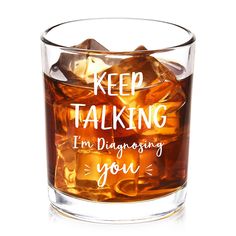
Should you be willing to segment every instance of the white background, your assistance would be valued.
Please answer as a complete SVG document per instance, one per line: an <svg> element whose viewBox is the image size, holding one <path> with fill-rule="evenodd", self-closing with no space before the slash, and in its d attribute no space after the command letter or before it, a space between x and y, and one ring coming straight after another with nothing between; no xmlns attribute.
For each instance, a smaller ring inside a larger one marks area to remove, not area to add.
<svg viewBox="0 0 236 236"><path fill-rule="evenodd" d="M129 0L63 1L1 0L0 5L0 103L0 199L0 235L78 235L89 235L93 233L97 235L141 235L145 234L166 235L212 235L216 234L235 235L236 188L236 157L235 153L236 143L235 107L236 95L236 68L235 63L236 21L234 1L200 1L185 1L153 0L133 1ZM165 20L185 26L194 32L197 38L192 110L191 144L189 170L188 193L185 211L177 216L157 222L129 225L103 225L87 223L63 218L50 211L47 194L43 86L41 74L40 33L48 27L60 22L73 19L103 16L117 16L140 17Z"/></svg>

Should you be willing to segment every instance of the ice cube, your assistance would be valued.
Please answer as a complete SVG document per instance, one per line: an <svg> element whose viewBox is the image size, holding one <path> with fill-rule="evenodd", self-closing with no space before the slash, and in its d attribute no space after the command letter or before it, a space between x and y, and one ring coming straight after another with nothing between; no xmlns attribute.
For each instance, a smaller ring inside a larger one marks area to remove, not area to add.
<svg viewBox="0 0 236 236"><path fill-rule="evenodd" d="M144 124L139 132L142 136L145 136L147 140L151 141L149 138L153 139L152 135L157 135L161 138L160 139L159 141L163 141L165 144L164 140L164 136L172 136L178 134L180 123L180 118L178 112L174 112L167 114L165 113L167 112L163 112L163 116L164 114L166 117L166 122L164 126L160 128L154 125L154 122L152 118L152 126L149 130ZM159 113L157 119L161 124L162 117L161 119L161 113ZM154 117L154 113L155 112L151 113L151 116ZM154 105L153 108L156 108L154 107L159 105L159 104L158 105ZM152 136L148 138L147 136ZM162 138L160 137L163 136Z"/></svg>
<svg viewBox="0 0 236 236"><path fill-rule="evenodd" d="M151 87L145 97L144 103L149 104L153 104L157 102L162 103L170 102L174 102L176 106L173 110L176 110L177 107L181 108L180 107L185 104L185 95L179 81L170 77L166 77L166 80L162 83Z"/></svg>
<svg viewBox="0 0 236 236"><path fill-rule="evenodd" d="M80 87L73 84L67 83L59 82L46 76L45 79L45 88L50 91L49 95L50 95L47 99L50 104L53 114L55 121L56 143L61 143L62 140L69 139L73 139L74 135L80 136L94 144L98 141L95 140L99 137L105 137L107 141L113 141L113 136L112 129L102 130L102 113L106 114L105 115L105 125L110 127L112 126L111 115L112 109L108 99L100 90L97 96L94 95L93 89ZM89 113L91 106L96 106L96 111L88 117L92 119L96 115L98 122L98 129L95 128L92 122L88 122L88 125L84 128L83 124ZM79 110L78 117L76 117L76 104L85 104ZM76 119L78 122L78 127L75 127Z"/></svg>
<svg viewBox="0 0 236 236"><path fill-rule="evenodd" d="M106 70L101 72L102 75L106 71L106 75L113 74L113 73L118 75L116 75L112 76L112 83L115 84L119 84L119 75L121 74L125 74L123 83L127 84L126 89L127 90L131 89L131 86L132 72L142 72L144 79L144 80L140 88L144 88L146 86L150 86L150 85L163 82L165 80L165 76L163 74L163 69L159 61L154 58L154 57L144 55L136 54L138 55L131 56L122 60L118 63L114 65ZM107 80L106 76L103 81L105 84Z"/></svg>
<svg viewBox="0 0 236 236"><path fill-rule="evenodd" d="M72 149L72 148L69 142L65 142L57 146L57 157L55 171L55 178L54 183L55 187L63 191L71 193L76 193L76 151Z"/></svg>
<svg viewBox="0 0 236 236"><path fill-rule="evenodd" d="M115 197L113 187L117 180L117 175L112 175L110 171L105 173L104 165L108 167L115 161L115 157L111 154L107 152L90 151L91 150L87 152L81 151L77 152L76 176L76 180L77 188L79 192L79 196L84 198L101 201L107 200L111 199ZM97 168L99 164L100 169ZM101 169L103 171L97 171Z"/></svg>
<svg viewBox="0 0 236 236"><path fill-rule="evenodd" d="M73 47L81 49L84 49L98 51L108 51L108 49L106 48L101 44L94 39L90 38L83 41L83 42L77 45L74 45Z"/></svg>
<svg viewBox="0 0 236 236"><path fill-rule="evenodd" d="M146 105L145 113L148 115L149 107L150 105L152 107L151 114L152 118L154 118L154 112L157 107L161 105L165 106L165 110L161 110L157 115L157 119L159 122L162 118L162 116L166 116L166 122L164 126L160 128L153 124L151 129L147 129L144 125L141 131L142 135L150 136L151 135L159 135L160 140L164 141L163 138L165 139L168 136L174 136L178 135L180 124L180 118L179 111L186 101L185 95L183 90L178 80L169 79L168 76L164 82L149 89L149 91L146 95L144 101ZM165 136L165 137L161 137L160 135ZM152 119L152 123L154 123L153 121Z"/></svg>
<svg viewBox="0 0 236 236"><path fill-rule="evenodd" d="M136 196L138 192L138 179L140 166L139 155L138 151L133 149L125 149L121 158L116 158L116 161L120 168L124 169L117 174L117 179L119 180L116 184L114 190L118 193L127 196Z"/></svg>
<svg viewBox="0 0 236 236"><path fill-rule="evenodd" d="M138 117L137 113L139 108L143 108L148 117L149 105L152 105L151 115L153 118L155 108L161 105L165 105L167 110L163 113L158 113L157 119L160 120L164 114L168 117L165 126L162 128L157 128L154 123L152 117L152 129L147 129L144 124L142 130L137 130L137 128L133 128L132 130L125 130L121 131L118 129L114 131L114 137L122 137L122 132L124 136L136 134L147 136L150 135L170 135L177 134L179 127L179 116L178 111L185 103L185 95L179 82L176 78L173 72L155 58L149 55L142 53L122 60L117 64L100 73L106 72L106 75L116 72L117 76L112 76L113 84L119 85L119 75L125 73L126 74L124 83L128 84L127 89L128 91L130 89L132 72L142 72L144 79L141 88L137 89L134 95L124 96L126 95L120 95L117 90L117 96L114 96L110 102L117 107L118 112L125 106L126 108L121 117L125 124L129 124L130 118L129 108L135 108L133 117L135 117L133 122L132 127L137 127L138 122L137 117ZM147 49L143 46L141 46L136 49L137 51L141 50L145 51ZM104 78L106 84L106 77L105 79Z"/></svg>
<svg viewBox="0 0 236 236"><path fill-rule="evenodd" d="M102 185L104 179L102 178L100 179L101 175L104 173L105 168L102 168L104 164L108 166L108 167L114 162L115 162L116 157L110 153L106 152L92 151L91 150L87 152L81 151L80 150L77 154L77 182L83 180L91 181L95 181L96 183L97 188L99 188L99 185ZM116 181L116 177L113 175L108 171L108 175L107 176L106 181L104 181L104 186L107 187L111 187ZM100 165L99 167L101 171L101 173L98 168L98 164ZM99 182L99 178L101 182Z"/></svg>
<svg viewBox="0 0 236 236"><path fill-rule="evenodd" d="M51 71L51 77L55 76L61 78L62 81L66 81L70 80L70 82L78 83L82 83L82 85L93 83L93 74L111 67L105 63L102 56L100 56L95 53L89 52L91 53L85 52L75 52L71 51L70 53L61 53L60 57L57 63L52 66ZM81 43L71 47L82 49L86 49L94 51L109 51L94 39L87 39Z"/></svg>
<svg viewBox="0 0 236 236"><path fill-rule="evenodd" d="M70 193L80 197L96 200L106 200L114 197L114 192L111 187L116 183L117 176L112 175L109 171L107 174L106 181L103 187L101 189L98 185L98 182L104 172L98 172L97 167L98 164L103 165L105 164L109 166L113 162L115 161L115 157L111 154L107 152L98 152L94 150L74 150L69 140L57 146L57 156L55 174L55 181L54 183L55 187L64 192Z"/></svg>
<svg viewBox="0 0 236 236"><path fill-rule="evenodd" d="M147 49L145 46L141 45L137 47L134 51L146 51Z"/></svg>
<svg viewBox="0 0 236 236"><path fill-rule="evenodd" d="M98 146L99 139L103 138L105 143L106 142L110 143L114 141L113 137L114 137L112 129L103 129L102 124L102 115L104 115L106 119L105 121L106 123L106 127L112 127L112 110L111 105L106 104L106 108L105 110L104 105L96 105L96 109L95 114L91 113L89 114L91 114L88 118L93 120L95 117L98 121L97 123L97 127L96 127L94 122L88 122L87 126L84 121L86 120L91 108L90 106L81 107L80 109L78 123L78 127L76 127L75 122L76 117L75 116L75 110L74 108L72 112L71 110L70 122L68 126L68 133L70 136L75 135L81 138L77 140L77 145L81 148L85 148L96 149ZM90 146L85 147L87 146L81 146L83 141L84 142L89 142ZM102 140L100 146L102 147Z"/></svg>
<svg viewBox="0 0 236 236"><path fill-rule="evenodd" d="M172 71L176 76L177 77L183 76L185 71L186 71L184 67L181 64L171 61L162 60L162 63L164 63L166 67Z"/></svg>
<svg viewBox="0 0 236 236"><path fill-rule="evenodd" d="M92 100L96 105L96 109L92 110L95 112L90 112L91 106L89 103L84 106L79 108L78 116L76 116L76 107L75 109L76 100L70 101L65 102L67 103L53 103L53 109L55 120L56 144L60 143L64 140L68 139L71 143L71 145L77 148L90 149L96 149L98 144L98 139L102 138L106 140L104 141L109 143L114 142L114 135L112 129L103 129L102 124L102 115L105 116L105 127L112 127L112 106L106 103L102 99L100 105L95 103L100 99L97 99L96 102ZM97 126L95 126L95 122L90 121L85 124L87 117L91 120L96 119ZM87 98L87 103L89 100Z"/></svg>
<svg viewBox="0 0 236 236"><path fill-rule="evenodd" d="M151 56L144 54L137 54L125 59L121 60L118 64L114 65L106 70L101 72L100 75L105 74L105 78L102 81L104 85L107 85L107 80L106 76L110 74L114 74L112 77L112 83L117 85L114 87L118 88L119 84L119 78L120 74L127 74L123 78L123 83L127 85L125 90L130 91L131 87L132 75L133 72L141 72L143 75L143 83L139 86L134 95L126 96L120 95L119 91L113 92L119 95L113 97L112 101L118 108L122 108L125 105L136 108L141 107L146 104L150 98L145 95L149 93L147 87L158 87L159 84L162 87L158 90L162 93L160 96L165 96L169 91L167 87L166 91L161 91L166 87L171 86L172 83L176 84L177 82L175 76L168 68L161 64L158 60ZM145 46L140 46L135 50L146 50ZM167 84L163 82L170 82Z"/></svg>

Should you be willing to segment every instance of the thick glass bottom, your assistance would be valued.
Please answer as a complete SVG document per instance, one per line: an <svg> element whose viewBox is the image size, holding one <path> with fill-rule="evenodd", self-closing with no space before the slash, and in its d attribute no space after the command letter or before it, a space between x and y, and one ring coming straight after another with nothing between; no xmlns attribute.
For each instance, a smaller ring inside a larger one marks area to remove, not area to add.
<svg viewBox="0 0 236 236"><path fill-rule="evenodd" d="M160 219L165 218L172 215L181 209L184 203L186 195L186 186L184 185L174 192L168 195L163 197L150 200L131 202L99 202L86 200L79 198L74 197L61 192L50 186L49 187L49 198L52 205L55 209L64 215L81 220L93 222L104 223L133 223L151 221Z"/></svg>

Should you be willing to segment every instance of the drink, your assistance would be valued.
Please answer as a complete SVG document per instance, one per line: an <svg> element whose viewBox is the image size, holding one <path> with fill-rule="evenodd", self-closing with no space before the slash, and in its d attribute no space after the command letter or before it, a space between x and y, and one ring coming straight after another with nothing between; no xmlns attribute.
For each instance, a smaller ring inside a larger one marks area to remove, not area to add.
<svg viewBox="0 0 236 236"><path fill-rule="evenodd" d="M174 191L185 184L187 175L187 164L189 133L189 118L191 86L192 78L190 76L177 82L183 93L183 104L176 104L182 101L174 101L170 109L174 108L177 111L171 112L167 119L167 125L162 128L147 130L125 130L121 126L114 130L103 130L100 125L96 131L93 127L81 128L74 128L75 108L69 104L80 103L86 104L86 108L83 111L84 118L88 115L89 107L97 103L97 116L101 118L101 110L103 105L107 105L108 118L111 123L111 105L117 105L116 99L112 100L105 96L99 95L102 98L98 100L93 95L93 88L86 88L80 87L75 84L70 84L70 81L65 82L57 80L57 78L51 78L45 75L46 105L48 139L55 135L55 142L49 143L48 152L50 184L63 192L72 194L78 197L100 201L134 201L148 199L165 195ZM141 153L133 149L125 150L121 158L117 157L116 151L112 149L102 150L95 148L87 149L89 148L82 149L77 138L78 145L74 148L74 136L80 137L80 141L89 141L93 144L96 144L98 138L105 138L108 143L116 142L116 146L123 143L152 142L163 142L163 152L160 157L156 157L157 147L147 148ZM140 166L139 170L133 175L129 170L127 174L109 174L108 181L103 188L99 188L97 182L102 174L97 172L96 167L99 162L106 164L106 160L109 164L113 162L124 164L128 167L132 163L136 166ZM155 92L159 89L157 84L157 86L136 91L134 96L137 96L137 102L139 107L146 107L146 103L140 101L139 98L143 99L156 96ZM155 100L149 102L154 104L159 101ZM169 101L157 104L162 104L171 103Z"/></svg>
<svg viewBox="0 0 236 236"><path fill-rule="evenodd" d="M162 209L163 204L166 204L166 212L172 212L167 203L161 203L167 201L173 201L176 206L175 210L183 204L185 196L185 189L187 176L191 94L192 78L191 70L177 61L168 60L142 46L137 47L134 51L118 54L111 52L105 47L94 39L86 39L81 43L67 48L54 58L54 63L50 63L44 74L47 133L47 153L48 159L49 195L53 204L57 208L75 215L87 215L87 208L91 209L99 215L103 210L110 218L115 217L108 212L115 211L119 220L120 203L133 210L133 204L144 204L149 209L153 201L157 202L160 199L160 205L153 206ZM93 205L98 203L103 205Z"/></svg>

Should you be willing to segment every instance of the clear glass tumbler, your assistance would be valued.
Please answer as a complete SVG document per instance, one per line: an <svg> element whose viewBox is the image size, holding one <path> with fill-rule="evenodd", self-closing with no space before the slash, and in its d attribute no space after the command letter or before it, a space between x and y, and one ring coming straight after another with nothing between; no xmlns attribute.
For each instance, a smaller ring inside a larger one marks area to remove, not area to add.
<svg viewBox="0 0 236 236"><path fill-rule="evenodd" d="M189 30L175 24L154 20L123 18L102 18L71 21L56 25L45 31L42 36L42 56L45 91L47 146L49 198L53 207L67 215L84 220L100 222L130 222L145 221L163 218L176 212L183 206L186 194L189 139L191 92L193 69L195 37Z"/></svg>

